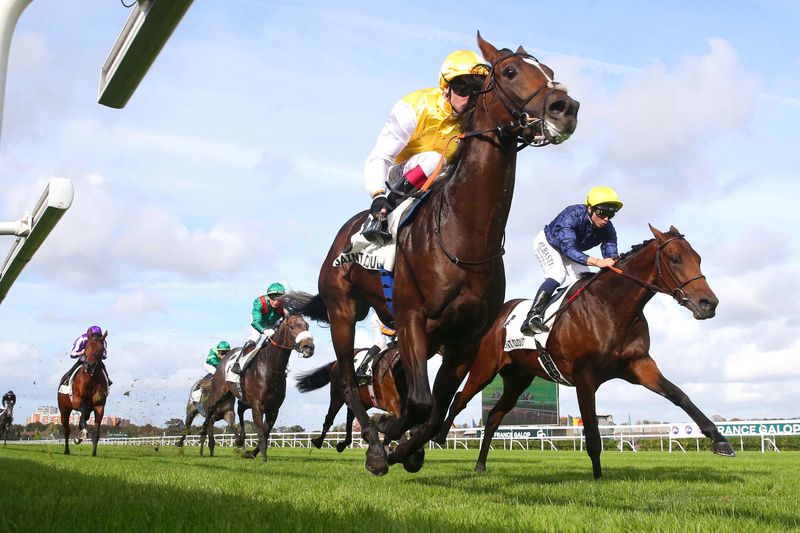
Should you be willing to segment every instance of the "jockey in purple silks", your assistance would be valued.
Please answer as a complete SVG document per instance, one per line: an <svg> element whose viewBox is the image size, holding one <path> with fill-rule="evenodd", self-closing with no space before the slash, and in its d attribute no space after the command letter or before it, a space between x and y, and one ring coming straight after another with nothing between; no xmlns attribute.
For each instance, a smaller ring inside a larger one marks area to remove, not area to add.
<svg viewBox="0 0 800 533"><path fill-rule="evenodd" d="M85 362L84 354L87 342L92 338L102 337L103 333L101 328L95 325L88 328L86 333L81 335L74 341L73 346L69 354L71 359L78 359L70 369L62 378L60 385L66 385L71 375L79 366ZM108 379L108 386L113 383ZM106 345L105 340L104 342L104 348ZM106 355L102 357L105 359Z"/></svg>

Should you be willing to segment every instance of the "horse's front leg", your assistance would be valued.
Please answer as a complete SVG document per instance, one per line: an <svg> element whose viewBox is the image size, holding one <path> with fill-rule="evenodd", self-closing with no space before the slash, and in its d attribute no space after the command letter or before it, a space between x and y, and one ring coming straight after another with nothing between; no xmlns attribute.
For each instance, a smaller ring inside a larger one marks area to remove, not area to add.
<svg viewBox="0 0 800 533"><path fill-rule="evenodd" d="M186 412L187 412L184 425L184 429L180 438L176 443L176 447L183 447L185 440L187 436L191 431L191 425L194 419L198 413L197 409L192 401L187 402Z"/></svg>
<svg viewBox="0 0 800 533"><path fill-rule="evenodd" d="M432 440L440 445L445 443L449 431L453 424L455 419L466 407L473 397L484 389L494 379L499 369L496 363L497 357L486 357L485 360L493 363L478 365L474 360L469 369L469 375L462 391L456 394L447 416L438 433ZM484 352L480 352L477 356L478 360L480 361ZM491 348L498 349L503 349L499 347L492 346ZM487 349L486 345L482 345L483 350ZM462 367L461 371L466 371Z"/></svg>
<svg viewBox="0 0 800 533"><path fill-rule="evenodd" d="M256 404L252 406L252 412L253 420L258 438L258 442L255 448L247 451L243 453L243 457L248 458L255 458L261 451L264 462L266 459L266 449L264 444L266 440L264 417L264 414L261 409L261 406Z"/></svg>
<svg viewBox="0 0 800 533"><path fill-rule="evenodd" d="M446 350L445 354L458 354L443 357L442 364L438 372L434 383L433 402L428 419L415 430L409 439L399 444L389 456L389 463L405 462L420 450L440 429L448 408L461 382L468 371L477 351L477 342L470 345ZM408 471L417 471L422 465L404 465Z"/></svg>
<svg viewBox="0 0 800 533"><path fill-rule="evenodd" d="M205 418L201 431L201 444L200 455L203 456L203 444L206 437L208 438L208 443L209 455L213 458L215 443L213 433L213 419L214 413L213 409L209 409L207 418Z"/></svg>
<svg viewBox="0 0 800 533"><path fill-rule="evenodd" d="M581 375L576 377L575 382L577 397L582 418L587 451L592 463L593 475L596 480L602 478L602 469L600 461L600 457L602 450L602 441L600 436L596 411L596 404L595 395L597 387L592 379Z"/></svg>
<svg viewBox="0 0 800 533"><path fill-rule="evenodd" d="M514 408L520 396L533 380L535 375L514 367L506 367L502 373L503 377L503 392L497 403L489 412L485 423L484 432L478 459L474 469L477 472L484 472L486 468L486 463L493 436L506 414Z"/></svg>
<svg viewBox="0 0 800 533"><path fill-rule="evenodd" d="M674 404L684 410L698 426L704 435L712 440L712 451L716 454L731 457L736 455L729 442L718 430L715 424L702 412L697 408L686 394L678 387L664 377L651 357L647 356L630 363L624 376L627 381L640 384L652 391L668 399Z"/></svg>
<svg viewBox="0 0 800 533"><path fill-rule="evenodd" d="M70 428L69 421L69 417L71 413L71 409L62 409L61 414L61 418L62 426L64 433L65 444L64 455L70 455L69 444Z"/></svg>
<svg viewBox="0 0 800 533"><path fill-rule="evenodd" d="M99 405L94 407L94 430L92 438L92 455L93 457L97 455L97 446L99 441L100 435L100 428L104 413L104 405Z"/></svg>

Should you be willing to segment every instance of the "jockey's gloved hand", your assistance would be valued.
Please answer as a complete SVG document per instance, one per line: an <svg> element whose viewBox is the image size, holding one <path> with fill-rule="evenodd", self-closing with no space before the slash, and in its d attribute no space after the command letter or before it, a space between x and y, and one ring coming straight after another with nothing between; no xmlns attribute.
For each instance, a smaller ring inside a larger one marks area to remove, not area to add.
<svg viewBox="0 0 800 533"><path fill-rule="evenodd" d="M370 214L375 218L383 218L389 212L390 208L389 202L386 195L380 194L373 199L370 209Z"/></svg>

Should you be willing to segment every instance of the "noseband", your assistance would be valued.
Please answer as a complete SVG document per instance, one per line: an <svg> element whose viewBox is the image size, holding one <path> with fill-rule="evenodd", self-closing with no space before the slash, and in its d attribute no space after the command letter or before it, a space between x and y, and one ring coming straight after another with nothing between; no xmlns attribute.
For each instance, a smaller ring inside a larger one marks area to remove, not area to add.
<svg viewBox="0 0 800 533"><path fill-rule="evenodd" d="M507 124L501 122L491 130L505 137L512 136L517 143L517 151L529 146L540 147L553 143L546 135L546 128L554 130L557 136L562 133L551 124L547 123L544 119L546 113L544 100L542 104L541 117L532 117L523 109L546 88L567 92L566 86L554 81L542 67L538 59L528 53L510 53L501 57L495 64L490 66L489 82L486 89L481 90L478 94L486 94L495 90L498 99L512 118L511 122ZM520 104L516 106L512 103L512 98L497 81L495 73L502 62L512 57L519 57L525 62L534 66L542 73L547 82L533 92ZM494 124L484 98L483 103L484 111Z"/></svg>

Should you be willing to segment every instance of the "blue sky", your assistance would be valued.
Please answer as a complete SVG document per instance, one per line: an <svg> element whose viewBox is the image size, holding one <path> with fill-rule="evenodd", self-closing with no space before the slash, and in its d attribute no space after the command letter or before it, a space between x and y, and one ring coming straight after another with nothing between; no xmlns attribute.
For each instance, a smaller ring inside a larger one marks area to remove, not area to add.
<svg viewBox="0 0 800 533"><path fill-rule="evenodd" d="M800 382L797 232L793 228L800 190L797 123L800 118L800 2L577 2L538 6L529 2L459 2L458 13L423 2L392 3L352 2L337 8L323 2L195 2L125 109L112 110L95 103L100 67L130 12L117 2L93 0L81 4L36 0L22 13L12 44L0 148L0 221L16 220L32 207L50 177L70 177L76 188L75 202L0 306L0 389L13 388L19 397L18 414L26 416L38 405L54 404L56 381L69 365L67 353L73 339L94 322L109 330L109 366L114 382L108 413L159 424L182 413L188 387L202 372L204 353L221 338L240 345L248 334L250 302L274 280L315 293L318 269L341 222L370 203L363 189L362 165L392 104L406 92L435 84L442 59L453 49L475 48L475 30L499 47L523 46L551 67L581 105L577 133L565 144L520 153L514 202L507 229L507 299L532 296L542 277L531 250L533 236L566 205L580 202L591 185L615 186L626 205L615 221L623 250L649 237L648 222L661 229L677 226L703 257L703 270L720 300L717 318L699 323L667 297L658 295L646 308L652 336L652 354L667 377L681 387L705 413L733 417L799 416ZM609 382L598 391L598 411L619 419L685 421L687 415L655 394L623 382ZM327 408L327 391L300 395L290 391L277 423L318 429ZM291 359L291 376L334 359L327 330L313 326L318 348L312 360ZM574 391L562 387L562 414L577 414ZM479 418L479 405L473 402L458 422ZM4 257L12 238L0 236L0 252Z"/></svg>

